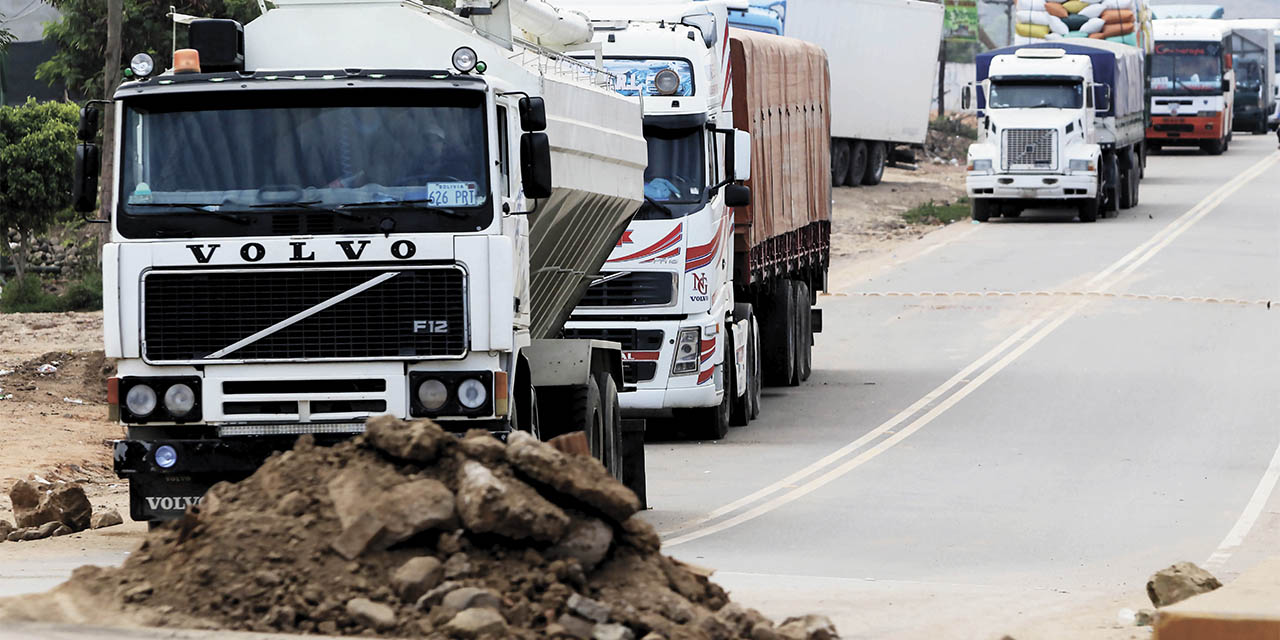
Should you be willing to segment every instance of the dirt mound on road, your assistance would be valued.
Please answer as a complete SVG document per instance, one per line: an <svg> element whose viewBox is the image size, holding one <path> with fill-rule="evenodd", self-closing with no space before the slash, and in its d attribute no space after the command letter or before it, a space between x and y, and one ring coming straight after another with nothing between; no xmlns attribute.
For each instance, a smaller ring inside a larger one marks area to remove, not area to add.
<svg viewBox="0 0 1280 640"><path fill-rule="evenodd" d="M757 612L738 607L701 571L660 554L658 535L638 517L639 500L592 458L567 454L518 432L505 444L480 431L459 440L429 422L372 419L365 435L333 447L319 447L304 435L293 450L274 456L245 482L217 485L181 519L154 531L120 569L83 568L55 591L0 604L0 617L143 625L400 637L617 638L723 639L752 637L813 639L837 637L827 621L810 616L776 627Z"/></svg>

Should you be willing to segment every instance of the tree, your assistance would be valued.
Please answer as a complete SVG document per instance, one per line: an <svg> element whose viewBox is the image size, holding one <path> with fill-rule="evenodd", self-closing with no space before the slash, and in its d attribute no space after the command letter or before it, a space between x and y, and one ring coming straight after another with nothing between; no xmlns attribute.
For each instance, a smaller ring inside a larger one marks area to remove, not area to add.
<svg viewBox="0 0 1280 640"><path fill-rule="evenodd" d="M3 14L0 14L0 54L4 54L7 50L9 45L14 39L14 37L10 31L3 26L4 18Z"/></svg>
<svg viewBox="0 0 1280 640"><path fill-rule="evenodd" d="M0 106L0 230L8 229L18 232L17 249L10 249L7 242L0 242L0 248L13 257L19 280L25 275L32 239L50 226L56 214L66 209L70 204L78 117L78 108L73 104L57 102L38 102L32 97L23 106Z"/></svg>
<svg viewBox="0 0 1280 640"><path fill-rule="evenodd" d="M87 96L98 96L104 84L103 66L114 64L107 56L108 22L108 3L101 0L48 0L62 15L60 20L46 25L45 37L57 44L57 54L37 68L36 78L51 83L62 79L71 92ZM121 53L114 63L115 68L124 68L134 54L144 52L152 54L160 71L170 66L173 32L171 19L167 16L170 3L153 0L122 0ZM232 18L245 23L261 14L256 0L184 0L173 3L179 13L213 18ZM185 45L185 28L177 31L179 49Z"/></svg>

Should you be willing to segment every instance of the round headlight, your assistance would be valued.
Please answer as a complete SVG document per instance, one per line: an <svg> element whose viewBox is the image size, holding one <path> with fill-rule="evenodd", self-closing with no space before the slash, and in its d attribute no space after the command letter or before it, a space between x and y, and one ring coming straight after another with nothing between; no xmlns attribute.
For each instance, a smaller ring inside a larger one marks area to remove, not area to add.
<svg viewBox="0 0 1280 640"><path fill-rule="evenodd" d="M186 384L179 383L169 387L164 396L164 406L173 417L181 417L187 415L194 408L196 400L195 394L191 387Z"/></svg>
<svg viewBox="0 0 1280 640"><path fill-rule="evenodd" d="M448 398L448 392L446 387L441 381L434 379L428 379L418 385L417 392L418 398L423 407L429 411L435 411L439 409L444 405Z"/></svg>
<svg viewBox="0 0 1280 640"><path fill-rule="evenodd" d="M460 403L465 407L469 409L476 409L482 406L487 398L487 392L483 384L478 380L474 378L468 378L461 383L458 388L458 398Z"/></svg>
<svg viewBox="0 0 1280 640"><path fill-rule="evenodd" d="M455 50L452 55L452 62L455 68L459 71L465 73L469 72L474 69L478 61L477 55L473 49L464 46Z"/></svg>
<svg viewBox="0 0 1280 640"><path fill-rule="evenodd" d="M130 388L126 395L126 407L134 416L143 417L150 415L155 409L157 405L157 395L154 389L147 385L143 384L139 384Z"/></svg>
<svg viewBox="0 0 1280 640"><path fill-rule="evenodd" d="M654 79L655 88L660 95L672 95L676 93L679 88L680 83L680 79L677 73L670 69L663 69L657 73Z"/></svg>
<svg viewBox="0 0 1280 640"><path fill-rule="evenodd" d="M138 53L131 59L130 68L137 77L146 77L152 74L155 69L154 59L149 54L143 53Z"/></svg>
<svg viewBox="0 0 1280 640"><path fill-rule="evenodd" d="M169 445L163 445L154 450L154 460L156 465L162 468L170 468L176 463L177 457L176 449Z"/></svg>

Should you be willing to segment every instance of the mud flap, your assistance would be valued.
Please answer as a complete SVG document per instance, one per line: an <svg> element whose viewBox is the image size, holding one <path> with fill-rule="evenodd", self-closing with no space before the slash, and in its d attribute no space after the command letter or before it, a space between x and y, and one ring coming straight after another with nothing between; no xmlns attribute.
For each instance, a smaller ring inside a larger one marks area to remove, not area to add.
<svg viewBox="0 0 1280 640"><path fill-rule="evenodd" d="M208 476L143 474L129 476L130 516L135 521L169 520L181 517L188 507L199 503L208 489L214 484L228 478Z"/></svg>

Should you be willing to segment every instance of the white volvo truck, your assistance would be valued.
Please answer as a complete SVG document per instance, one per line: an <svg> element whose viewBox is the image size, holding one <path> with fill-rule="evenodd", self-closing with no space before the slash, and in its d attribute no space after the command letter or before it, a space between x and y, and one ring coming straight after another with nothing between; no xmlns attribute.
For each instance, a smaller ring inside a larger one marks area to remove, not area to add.
<svg viewBox="0 0 1280 640"><path fill-rule="evenodd" d="M977 94L979 141L969 147L966 183L974 220L985 221L994 216L1016 217L1026 208L1057 207L1076 208L1080 222L1093 222L1101 215L1136 206L1144 164L1145 88L1140 51L1134 47L1098 40L1080 40L1076 42L1056 41L999 49L977 56ZM972 88L966 87L962 98L967 109L973 98Z"/></svg>
<svg viewBox="0 0 1280 640"><path fill-rule="evenodd" d="M115 93L117 132L111 241L104 249L106 355L118 361L118 375L109 382L110 402L128 432L115 446L115 470L130 481L132 518L142 521L175 518L215 482L247 476L270 452L289 447L300 433L330 442L360 432L369 416L430 417L449 430L540 430L543 437L585 429L594 454L620 474L618 390L623 387L620 349L613 343L557 339L560 328L641 202L646 150L639 106L613 92L611 75L550 50L590 40L586 19L539 2L459 2L459 14L409 1L349 0L275 0L273 8L244 27L230 20L200 20L190 24L192 49L176 52L173 70L153 75L146 58L136 58L138 78ZM77 208L94 208L94 109L85 109L77 156Z"/></svg>

